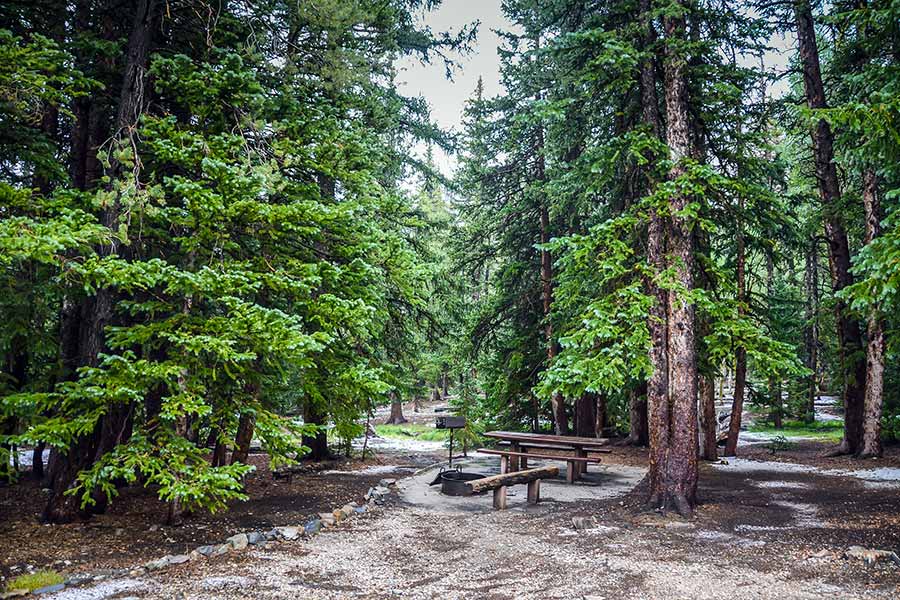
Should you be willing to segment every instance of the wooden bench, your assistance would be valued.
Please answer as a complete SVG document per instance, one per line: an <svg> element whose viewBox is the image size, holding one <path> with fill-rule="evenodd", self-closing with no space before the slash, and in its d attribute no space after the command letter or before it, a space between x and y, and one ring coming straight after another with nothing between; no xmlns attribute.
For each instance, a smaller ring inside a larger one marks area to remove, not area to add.
<svg viewBox="0 0 900 600"><path fill-rule="evenodd" d="M519 452L504 450L499 450L482 448L477 451L479 452L492 455L497 455L501 457L501 474L508 472L511 459L520 461L518 466L524 471L527 467L526 459L531 458L564 461L567 463L567 473L566 475L567 483L574 483L576 476L583 471L575 468L577 464L585 467L589 463L598 463L602 460L598 458L560 455L540 454L528 452ZM517 466L512 472L521 472Z"/></svg>
<svg viewBox="0 0 900 600"><path fill-rule="evenodd" d="M507 486L521 484L527 484L527 503L536 504L540 499L540 483L541 479L556 477L559 471L558 467L548 466L527 470L490 476L468 482L467 485L473 493L479 493L489 490L493 490L493 509L498 510L507 509Z"/></svg>
<svg viewBox="0 0 900 600"><path fill-rule="evenodd" d="M579 458L586 457L588 453L612 453L611 449L600 443L593 445L587 445L574 449L568 445L543 442L522 441L520 442L501 442L501 447L506 448L519 448L511 452L525 453L527 448L531 448L545 450L554 450L566 452L574 452L574 457ZM528 454L511 459L513 470L527 469ZM581 475L587 472L587 462L581 461L575 461L575 479L579 479ZM537 454L530 453L535 457L538 458Z"/></svg>

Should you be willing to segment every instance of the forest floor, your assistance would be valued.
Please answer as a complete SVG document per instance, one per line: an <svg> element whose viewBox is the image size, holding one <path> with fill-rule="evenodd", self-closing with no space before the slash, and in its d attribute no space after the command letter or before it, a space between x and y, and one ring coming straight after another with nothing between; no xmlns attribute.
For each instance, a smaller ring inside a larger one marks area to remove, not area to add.
<svg viewBox="0 0 900 600"><path fill-rule="evenodd" d="M34 484L0 489L0 567L4 576L41 566L69 573L135 566L167 554L187 552L198 545L218 542L236 532L302 524L310 515L356 500L383 477L400 478L399 489L385 504L310 539L269 544L134 576L116 578L46 596L55 600L88 600L104 598L310 598L472 598L498 600L518 598L808 598L896 598L900 593L900 566L882 560L870 566L846 554L851 546L900 551L900 447L889 447L884 458L861 462L845 457L824 458L828 442L802 439L786 449L774 452L764 442L740 447L739 458L702 466L700 494L702 501L692 522L643 510L640 489L633 489L644 473L646 459L644 450L615 447L584 483L544 482L541 503L533 507L524 503L524 487L511 489L509 511L491 511L489 497L447 499L427 486L435 471L415 472L416 467L437 461L442 455L429 451L383 451L376 460L336 463L294 477L293 482L272 481L261 455L253 457L259 469L247 480L252 499L217 515L193 515L180 527L161 527L164 508L144 494L129 492L106 513L85 524L50 527L35 523L44 495ZM496 469L495 458L473 457L467 468L488 473Z"/></svg>

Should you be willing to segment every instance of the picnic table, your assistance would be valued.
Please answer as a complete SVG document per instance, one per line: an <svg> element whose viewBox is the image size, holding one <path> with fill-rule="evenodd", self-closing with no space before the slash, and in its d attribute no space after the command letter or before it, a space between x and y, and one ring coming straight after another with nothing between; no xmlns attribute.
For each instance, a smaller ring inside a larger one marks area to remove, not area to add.
<svg viewBox="0 0 900 600"><path fill-rule="evenodd" d="M573 436L565 436L505 431L490 431L483 436L500 440L509 444L510 470L515 471L527 468L527 456L529 448L547 449L572 453L576 460L569 463L570 472L568 478L570 482L580 479L582 474L586 471L588 459L588 452L611 452L608 448L603 447L609 440L604 438L593 438ZM565 456L561 456L559 460L566 460ZM548 458L544 454L540 458Z"/></svg>

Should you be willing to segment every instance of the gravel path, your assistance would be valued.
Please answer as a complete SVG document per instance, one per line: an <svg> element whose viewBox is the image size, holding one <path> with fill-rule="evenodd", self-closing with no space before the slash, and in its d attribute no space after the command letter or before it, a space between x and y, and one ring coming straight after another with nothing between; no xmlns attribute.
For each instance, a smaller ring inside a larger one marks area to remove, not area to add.
<svg viewBox="0 0 900 600"><path fill-rule="evenodd" d="M79 600L83 598L280 599L406 598L411 599L650 599L869 598L898 598L900 569L889 562L867 567L842 555L849 540L837 537L855 523L834 521L826 504L816 505L809 500L833 485L836 478L812 472L780 473L711 471L704 476L713 482L706 495L739 493L744 505L727 496L722 504L711 501L692 523L630 509L628 492L642 473L641 468L610 465L592 474L591 483L575 486L551 483L542 489L544 499L537 507L524 504L524 489L510 498L510 511L491 511L489 498L464 499L449 503L426 491L432 472L406 479L387 505L305 541L289 542L198 561L135 579L112 595L90 595L90 589L72 590L49 597L53 600ZM900 540L895 522L882 541ZM848 498L861 488L858 480L849 479ZM726 513L730 521L717 511L736 506L748 512ZM828 503L844 499L832 488ZM768 516L753 521L748 516L762 511ZM896 490L874 490L870 494L895 494ZM811 542L798 541L794 532L810 537Z"/></svg>

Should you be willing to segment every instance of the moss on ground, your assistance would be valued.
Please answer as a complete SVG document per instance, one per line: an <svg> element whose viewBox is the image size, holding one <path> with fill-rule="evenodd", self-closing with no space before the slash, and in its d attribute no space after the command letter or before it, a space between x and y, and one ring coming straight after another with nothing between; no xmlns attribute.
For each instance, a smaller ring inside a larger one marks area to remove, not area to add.
<svg viewBox="0 0 900 600"><path fill-rule="evenodd" d="M820 421L810 424L794 420L789 420L784 422L782 429L775 429L770 423L758 423L750 427L749 431L760 433L764 433L776 435L782 435L786 437L802 437L822 440L837 441L841 440L843 433L843 420Z"/></svg>
<svg viewBox="0 0 900 600"><path fill-rule="evenodd" d="M26 590L31 591L53 585L64 583L65 579L62 575L55 571L49 570L42 570L34 573L20 575L8 581L7 586L7 590Z"/></svg>

